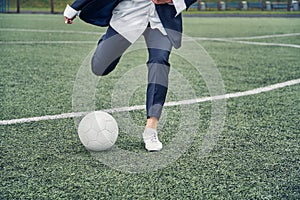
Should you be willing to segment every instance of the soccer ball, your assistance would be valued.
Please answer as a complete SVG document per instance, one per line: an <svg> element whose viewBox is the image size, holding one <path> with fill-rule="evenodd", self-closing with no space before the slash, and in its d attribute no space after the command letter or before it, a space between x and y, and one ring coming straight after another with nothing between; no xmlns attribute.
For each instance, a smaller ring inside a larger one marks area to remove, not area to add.
<svg viewBox="0 0 300 200"><path fill-rule="evenodd" d="M78 128L78 134L81 142L86 148L87 149L93 151L103 151L111 148L115 143L117 139L118 135L118 126L116 120L109 114L105 112L101 111L95 111L90 113L83 117L83 118L80 122Z"/></svg>

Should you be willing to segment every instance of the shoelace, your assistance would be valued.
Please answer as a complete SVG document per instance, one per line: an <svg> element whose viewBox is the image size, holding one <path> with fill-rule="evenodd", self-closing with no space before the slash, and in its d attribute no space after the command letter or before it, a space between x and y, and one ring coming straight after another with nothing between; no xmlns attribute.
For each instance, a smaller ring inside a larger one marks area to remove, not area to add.
<svg viewBox="0 0 300 200"><path fill-rule="evenodd" d="M158 138L157 138L156 134L153 134L152 138L151 139L152 142L158 142Z"/></svg>

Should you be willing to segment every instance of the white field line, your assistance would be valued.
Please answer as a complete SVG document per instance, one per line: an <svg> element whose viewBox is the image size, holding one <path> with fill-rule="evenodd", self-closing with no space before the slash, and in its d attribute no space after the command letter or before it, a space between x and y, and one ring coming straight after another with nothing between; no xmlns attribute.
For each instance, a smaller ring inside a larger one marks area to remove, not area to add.
<svg viewBox="0 0 300 200"><path fill-rule="evenodd" d="M223 38L216 38L198 37L192 37L192 39L198 40L213 41L228 42L244 44L256 45L267 46L276 46L287 47L296 48L300 48L300 45L292 44L277 43L259 42L241 41L242 40L264 39L270 38L283 37L299 36L300 34L300 33L289 33L291 34L287 34L269 35L258 36L246 37L241 37ZM188 37L185 39L189 40Z"/></svg>
<svg viewBox="0 0 300 200"><path fill-rule="evenodd" d="M241 41L237 41L234 40L230 42L234 42L242 44L258 45L265 46L276 46L285 47L300 48L300 45L290 44L277 43L273 43L257 42Z"/></svg>
<svg viewBox="0 0 300 200"><path fill-rule="evenodd" d="M98 42L96 41L0 41L0 44L7 45L24 45L43 44L95 44ZM219 39L215 38L216 39L211 39L211 41L229 42L233 43L248 44L252 45L271 46L292 47L293 48L300 48L300 45L291 44L275 43L268 43L258 42L240 41L223 39ZM188 41L192 41L189 39L185 40Z"/></svg>
<svg viewBox="0 0 300 200"><path fill-rule="evenodd" d="M22 44L26 45L39 44L97 44L97 41L0 41L0 44L15 45L24 45Z"/></svg>
<svg viewBox="0 0 300 200"><path fill-rule="evenodd" d="M171 102L164 103L166 107L168 107L180 105L187 105L204 102L221 100L233 98L246 96L258 94L265 92L268 92L276 89L283 88L289 86L295 85L300 83L300 78L276 84L264 87L257 88L255 89L242 92L231 93L223 95L208 97L198 98L194 99ZM0 125L21 124L19 123L33 122L49 120L60 119L70 118L83 116L88 113L86 112L73 112L69 113L65 113L56 115L48 115L39 117L23 118L19 119L3 120L0 121ZM103 110L101 110L109 113L118 112L125 112L145 109L145 105L136 105L138 106L122 107Z"/></svg>
<svg viewBox="0 0 300 200"><path fill-rule="evenodd" d="M264 35L260 36L240 37L216 38L202 37L192 37L184 36L184 40L185 39L189 40L189 38L197 40L215 41L226 42L235 42L243 44L249 44L267 46L280 46L285 47L300 48L300 45L289 44L275 43L252 42L242 41L237 41L240 40L244 40L263 39L280 37L284 37L299 36L300 34L300 33L286 33L288 34L284 34ZM79 34L100 35L104 33L102 32L98 32L76 31L54 30L50 30L28 29L6 28L0 28L0 31L25 32L30 32L51 33L70 33L75 34L73 33ZM0 41L0 44L91 44L95 42L87 41Z"/></svg>
<svg viewBox="0 0 300 200"><path fill-rule="evenodd" d="M269 46L274 46L287 47L296 48L300 48L300 45L293 44L275 43L260 42L242 41L229 39L215 38L206 38L205 41L210 41L227 42L234 43L247 44L252 45ZM204 39L202 37L201 39L197 38L192 38L184 37L183 40L185 41L189 41L200 40L204 41Z"/></svg>
<svg viewBox="0 0 300 200"><path fill-rule="evenodd" d="M80 31L74 31L58 30L48 30L32 29L26 29L10 28L0 28L0 31L18 32L29 32L46 33L64 33L77 34L81 34L96 35L100 35L104 33L105 32L96 32Z"/></svg>
<svg viewBox="0 0 300 200"><path fill-rule="evenodd" d="M199 40L229 40L242 40L261 39L271 38L280 37L287 37L296 36L300 35L300 33L286 33L288 34L283 34L265 35L259 36L241 37L235 37L221 38L217 38L199 37L190 37ZM4 31L21 32L31 32L50 33L67 33L86 34L95 35L104 34L104 32L98 32L80 31L75 31L57 30L49 30L31 29L27 29L9 28L0 28L0 31Z"/></svg>
<svg viewBox="0 0 300 200"><path fill-rule="evenodd" d="M233 40L224 39L220 39L214 38L216 39L211 39L211 41L229 42L234 43L247 44L252 45L269 46L274 46L287 47L296 48L300 48L300 45L290 44L278 43L274 43L258 42L243 41Z"/></svg>
<svg viewBox="0 0 300 200"><path fill-rule="evenodd" d="M197 40L214 40L218 41L229 40L249 40L260 39L264 39L280 37L284 37L299 36L300 34L300 33L290 33L286 34L282 34L266 35L258 36L242 37L236 37L220 38L216 38L200 37L191 37Z"/></svg>

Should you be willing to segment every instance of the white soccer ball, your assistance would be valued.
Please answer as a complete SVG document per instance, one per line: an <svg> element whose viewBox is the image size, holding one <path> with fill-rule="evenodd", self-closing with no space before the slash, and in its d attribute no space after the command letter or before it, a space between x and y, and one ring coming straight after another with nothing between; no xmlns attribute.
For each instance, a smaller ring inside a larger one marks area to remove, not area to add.
<svg viewBox="0 0 300 200"><path fill-rule="evenodd" d="M78 128L78 134L81 142L88 150L95 151L103 151L111 148L115 143L117 139L118 135L118 126L116 120L109 114L105 112L101 111L95 111L86 115L80 122Z"/></svg>

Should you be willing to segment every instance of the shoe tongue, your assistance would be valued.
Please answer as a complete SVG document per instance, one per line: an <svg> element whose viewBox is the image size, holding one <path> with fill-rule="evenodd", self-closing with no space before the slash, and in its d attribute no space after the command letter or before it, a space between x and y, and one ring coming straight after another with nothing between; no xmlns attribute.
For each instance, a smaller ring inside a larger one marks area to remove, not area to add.
<svg viewBox="0 0 300 200"><path fill-rule="evenodd" d="M150 128L146 128L145 131L144 131L146 135L151 136L154 134L158 134L157 133L156 129Z"/></svg>
<svg viewBox="0 0 300 200"><path fill-rule="evenodd" d="M155 129L148 127L146 129L145 127L145 132L157 132L156 129Z"/></svg>

